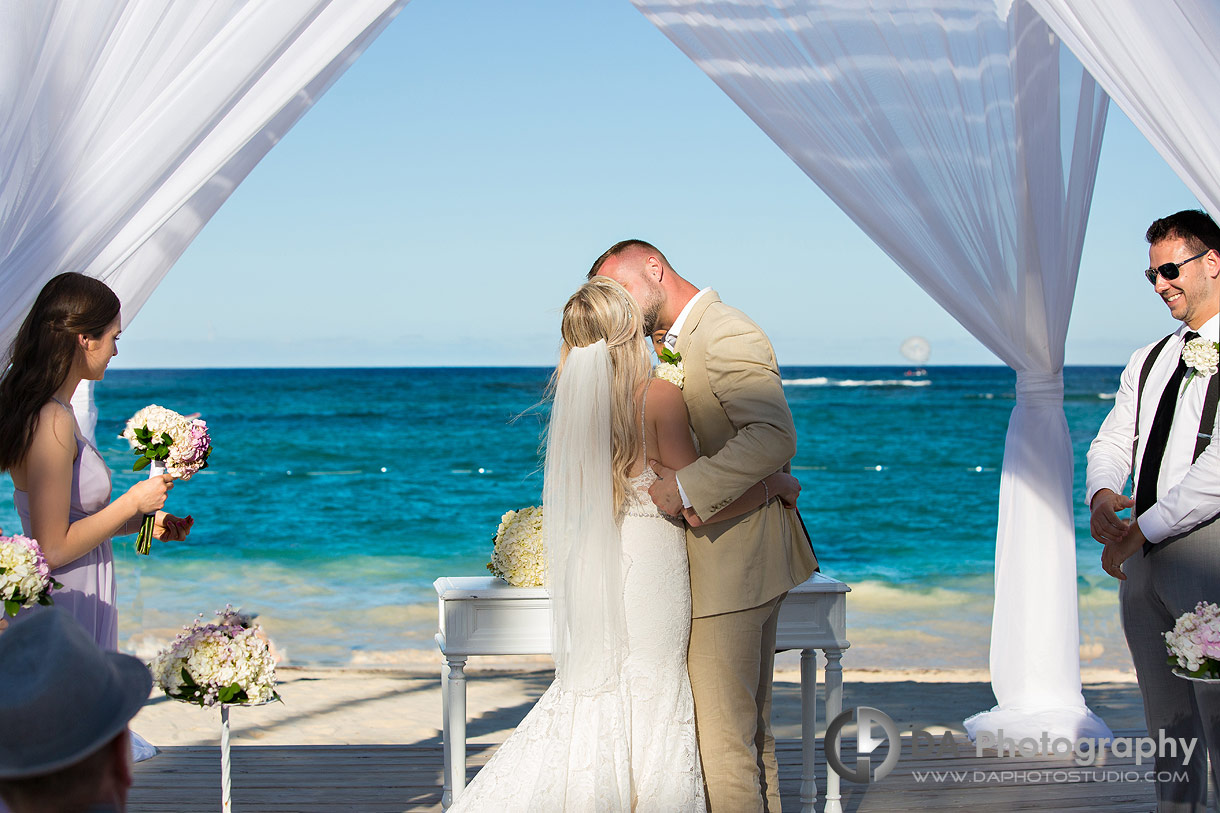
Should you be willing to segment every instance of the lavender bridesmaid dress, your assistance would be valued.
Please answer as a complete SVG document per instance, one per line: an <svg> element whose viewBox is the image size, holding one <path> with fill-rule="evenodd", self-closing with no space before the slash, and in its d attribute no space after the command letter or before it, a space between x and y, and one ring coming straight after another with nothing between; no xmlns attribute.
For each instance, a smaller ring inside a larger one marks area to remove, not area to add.
<svg viewBox="0 0 1220 813"><path fill-rule="evenodd" d="M54 605L73 614L102 650L117 651L117 617L112 546L111 539L105 541L74 561L52 571L53 578L64 586L52 592ZM74 461L69 514L69 522L75 522L97 512L109 504L112 488L109 469L95 446L80 435L76 428L77 455ZM32 536L28 493L14 488L14 500L25 535ZM132 731L133 758L139 762L156 754L157 749ZM37 606L20 612L18 616L40 610ZM71 408L55 400L71 413Z"/></svg>
<svg viewBox="0 0 1220 813"><path fill-rule="evenodd" d="M103 650L117 650L117 618L111 541L107 539L98 546L74 561L52 571L52 576L64 586L52 593L55 605L70 612ZM77 433L77 453L73 468L69 521L74 522L94 514L109 504L111 493L110 472L97 449ZM15 488L14 499L25 535L31 535L28 493Z"/></svg>

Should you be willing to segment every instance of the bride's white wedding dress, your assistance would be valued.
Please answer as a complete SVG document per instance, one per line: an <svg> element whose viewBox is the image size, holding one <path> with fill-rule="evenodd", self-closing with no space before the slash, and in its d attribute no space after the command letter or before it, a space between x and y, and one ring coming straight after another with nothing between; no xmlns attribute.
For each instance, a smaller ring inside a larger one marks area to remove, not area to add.
<svg viewBox="0 0 1220 813"><path fill-rule="evenodd" d="M659 514L647 491L656 476L647 468L634 481L620 513L624 601L627 629L627 647L618 684L614 688L590 693L573 692L556 680L449 810L535 813L628 811L666 813L707 810L696 740L693 700L686 665L691 613L688 565L683 524Z"/></svg>

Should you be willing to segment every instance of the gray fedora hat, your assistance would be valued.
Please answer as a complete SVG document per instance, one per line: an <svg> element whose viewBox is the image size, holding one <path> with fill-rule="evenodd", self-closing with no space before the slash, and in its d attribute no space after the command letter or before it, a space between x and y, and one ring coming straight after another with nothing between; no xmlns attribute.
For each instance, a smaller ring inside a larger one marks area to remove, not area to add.
<svg viewBox="0 0 1220 813"><path fill-rule="evenodd" d="M45 607L18 620L0 636L0 732L0 779L14 779L48 774L82 760L119 734L148 698L153 680L147 667L135 657L101 650L72 616L61 608Z"/></svg>

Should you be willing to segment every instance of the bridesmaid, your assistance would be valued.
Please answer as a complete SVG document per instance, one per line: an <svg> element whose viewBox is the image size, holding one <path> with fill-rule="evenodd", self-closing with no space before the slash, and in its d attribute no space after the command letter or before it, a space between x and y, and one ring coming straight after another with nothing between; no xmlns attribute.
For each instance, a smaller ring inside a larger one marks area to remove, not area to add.
<svg viewBox="0 0 1220 813"><path fill-rule="evenodd" d="M82 436L68 403L81 380L102 380L111 357L117 354L116 343L120 329L120 301L103 282L77 273L62 273L45 284L11 346L11 365L0 378L0 471L8 471L15 485L14 500L25 534L38 540L55 579L64 585L53 593L54 603L74 615L103 650L117 650L117 622L111 536L138 532L143 515L156 511L155 537L164 541L181 541L189 533L194 520L175 517L161 510L173 481L169 475L143 480L112 501L110 473L96 447Z"/></svg>

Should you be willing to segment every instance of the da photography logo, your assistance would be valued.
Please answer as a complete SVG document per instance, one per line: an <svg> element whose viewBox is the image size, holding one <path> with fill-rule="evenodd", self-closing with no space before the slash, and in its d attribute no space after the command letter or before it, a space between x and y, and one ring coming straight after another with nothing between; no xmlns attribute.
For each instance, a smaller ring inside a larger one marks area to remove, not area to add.
<svg viewBox="0 0 1220 813"><path fill-rule="evenodd" d="M861 784L879 781L889 774L899 761L901 749L900 733L894 721L886 714L874 708L863 706L841 712L828 726L825 737L826 748L825 755L829 766L844 779ZM857 728L856 765L855 771L847 768L842 759L842 730L854 719ZM882 743L889 741L888 752L875 771L871 771L871 760L870 756ZM884 739L875 739L873 729L877 725L884 734Z"/></svg>

